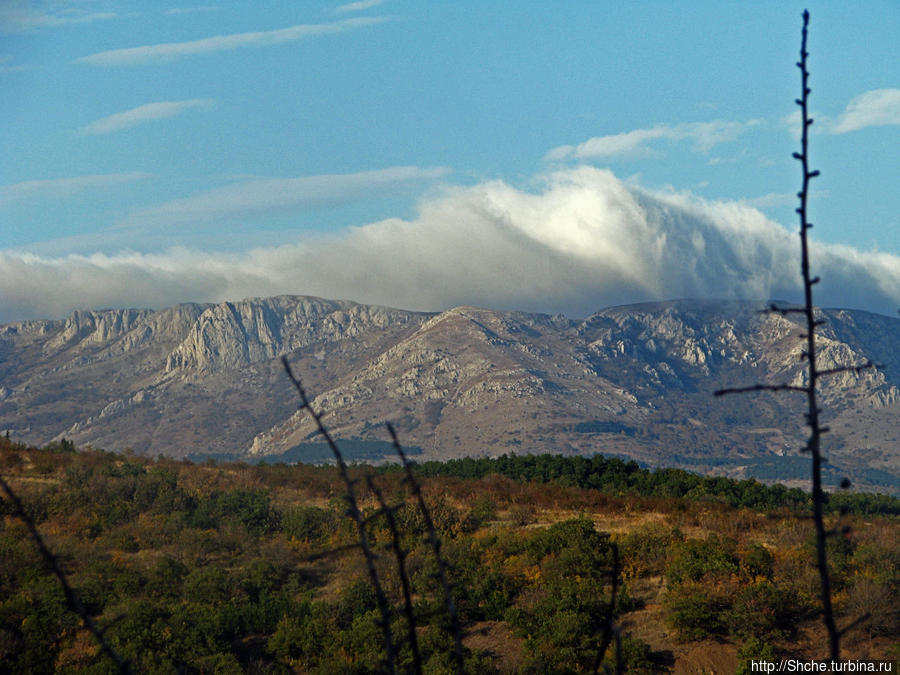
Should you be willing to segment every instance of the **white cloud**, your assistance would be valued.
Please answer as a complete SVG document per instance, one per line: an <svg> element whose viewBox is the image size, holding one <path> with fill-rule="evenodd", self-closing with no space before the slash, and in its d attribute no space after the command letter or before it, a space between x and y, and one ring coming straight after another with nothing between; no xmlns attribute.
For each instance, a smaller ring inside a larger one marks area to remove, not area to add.
<svg viewBox="0 0 900 675"><path fill-rule="evenodd" d="M361 0L341 5L335 8L335 12L342 13L361 11L373 8L382 4L384 0Z"/></svg>
<svg viewBox="0 0 900 675"><path fill-rule="evenodd" d="M547 154L546 159L556 161L572 159L596 159L627 155L632 155L649 152L651 143L660 139L693 141L695 151L706 152L718 144L734 141L750 127L759 124L758 119L747 122L733 122L716 120L710 122L673 125L663 124L646 129L638 129L618 134L592 138L576 146L568 145L555 148Z"/></svg>
<svg viewBox="0 0 900 675"><path fill-rule="evenodd" d="M165 10L164 15L180 15L200 13L219 11L219 8L215 6L201 5L202 6L188 7L172 8Z"/></svg>
<svg viewBox="0 0 900 675"><path fill-rule="evenodd" d="M288 178L272 178L258 179L229 185L186 198L175 200L131 214L123 224L127 226L155 226L209 222L219 219L280 212L352 201L410 182L434 180L449 173L447 168L422 168L410 166L401 166L359 173Z"/></svg>
<svg viewBox="0 0 900 675"><path fill-rule="evenodd" d="M831 126L830 131L836 134L845 133L873 126L900 125L900 89L888 88L868 91L852 99L837 120L835 124Z"/></svg>
<svg viewBox="0 0 900 675"><path fill-rule="evenodd" d="M53 179L28 181L0 186L0 204L36 198L45 199L61 198L88 189L104 188L150 177L151 174L140 172L126 172L122 173L90 175Z"/></svg>
<svg viewBox="0 0 900 675"><path fill-rule="evenodd" d="M31 6L31 4L22 0L3 0L0 4L0 32L9 33L29 32L37 29L61 26L71 24L87 23L115 18L116 14L108 12L87 12L74 8L70 8L57 11Z"/></svg>
<svg viewBox="0 0 900 675"><path fill-rule="evenodd" d="M300 40L312 36L345 32L359 27L380 23L386 19L379 17L358 17L330 23L297 25L281 29L216 36L192 41L141 46L100 52L79 58L79 62L92 65L107 66L130 65L171 61L183 57L249 47L270 46Z"/></svg>
<svg viewBox="0 0 900 675"><path fill-rule="evenodd" d="M0 55L0 73L7 73L24 72L32 70L36 67L32 65L26 64L12 64L13 57L6 55Z"/></svg>
<svg viewBox="0 0 900 675"><path fill-rule="evenodd" d="M207 107L213 104L213 99L192 99L188 100L156 102L142 105L129 110L111 115L95 121L83 128L81 132L86 134L95 135L105 134L131 128L147 122L172 117L192 108Z"/></svg>
<svg viewBox="0 0 900 675"><path fill-rule="evenodd" d="M800 300L798 237L746 204L703 201L689 195L652 193L628 186L607 171L581 166L546 175L538 191L524 191L499 181L452 189L423 203L415 220L391 219L346 231L344 235L234 253L215 253L178 249L159 254L129 253L51 258L0 252L0 321L64 315L78 307L165 306L185 301L217 301L283 293L308 294L419 309L437 310L460 304L583 315L612 304L681 297ZM821 305L854 307L892 314L900 304L900 256L814 243L811 253L814 270L823 280L815 296Z"/></svg>
<svg viewBox="0 0 900 675"><path fill-rule="evenodd" d="M845 109L836 119L818 112L810 113L815 123L815 128L829 134L841 134L875 126L900 125L900 89L887 88L865 92L851 99ZM784 126L788 128L793 138L799 138L802 130L800 110L795 110L783 119Z"/></svg>

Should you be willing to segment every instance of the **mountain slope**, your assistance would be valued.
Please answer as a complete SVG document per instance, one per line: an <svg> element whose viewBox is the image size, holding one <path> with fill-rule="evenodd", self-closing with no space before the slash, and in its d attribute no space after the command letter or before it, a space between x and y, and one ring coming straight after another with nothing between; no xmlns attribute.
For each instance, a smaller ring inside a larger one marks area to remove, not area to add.
<svg viewBox="0 0 900 675"><path fill-rule="evenodd" d="M580 322L554 316L459 307L435 315L306 297L284 296L213 305L183 305L156 312L145 310L77 312L64 321L30 321L0 327L0 424L15 436L38 444L64 436L78 443L176 456L211 453L273 458L318 438L308 415L297 409L297 400L281 367L280 357L287 354L335 436L346 439L386 439L383 421L392 421L406 444L421 448L426 459L511 452L618 453L647 462L721 473L788 479L805 477L805 462L796 456L805 439L802 395L761 393L714 398L714 389L758 383L802 383L800 326L792 317L763 313L755 303L679 301L606 308ZM900 410L900 319L850 310L825 310L819 359L823 369L874 361L879 367L859 373L847 372L830 377L821 394L830 433L825 448L836 472L850 475L855 483L896 491L900 472L897 414Z"/></svg>

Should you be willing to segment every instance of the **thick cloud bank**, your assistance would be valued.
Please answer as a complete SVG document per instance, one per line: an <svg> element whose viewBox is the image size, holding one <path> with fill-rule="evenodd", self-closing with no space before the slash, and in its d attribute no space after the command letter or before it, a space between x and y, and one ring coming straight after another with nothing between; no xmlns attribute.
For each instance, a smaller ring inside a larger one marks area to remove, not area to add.
<svg viewBox="0 0 900 675"><path fill-rule="evenodd" d="M798 237L751 207L736 203L708 203L689 196L649 193L625 185L608 171L582 167L549 174L536 191L522 191L499 181L454 189L423 203L415 220L391 219L348 230L342 236L237 253L204 252L175 249L162 254L125 254L45 258L19 253L0 253L0 321L63 316L75 308L160 307L188 301L206 302L287 293L349 299L413 309L437 310L460 304L583 315L612 304L686 297L800 300ZM900 256L860 251L844 246L813 245L813 268L824 279L815 296L820 305L851 307L892 314L900 307Z"/></svg>

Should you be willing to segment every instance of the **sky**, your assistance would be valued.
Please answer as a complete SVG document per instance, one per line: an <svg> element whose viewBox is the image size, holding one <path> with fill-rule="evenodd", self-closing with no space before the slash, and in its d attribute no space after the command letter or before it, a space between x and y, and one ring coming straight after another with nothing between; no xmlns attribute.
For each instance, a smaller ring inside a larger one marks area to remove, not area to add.
<svg viewBox="0 0 900 675"><path fill-rule="evenodd" d="M810 9L811 163L820 172L810 196L813 271L824 279L816 289L817 303L896 315L900 302L900 7L898 1L613 1L521 2L378 0L335 2L68 0L0 0L0 322L64 317L76 308L155 307L280 294L303 294L435 311L463 304L581 316L613 304L688 297L799 300L798 188L798 55L802 10Z"/></svg>

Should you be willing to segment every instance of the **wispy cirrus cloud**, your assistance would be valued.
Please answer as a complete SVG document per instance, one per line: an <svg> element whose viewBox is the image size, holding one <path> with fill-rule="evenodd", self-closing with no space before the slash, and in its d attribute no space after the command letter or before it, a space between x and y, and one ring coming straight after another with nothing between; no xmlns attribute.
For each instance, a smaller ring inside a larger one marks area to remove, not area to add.
<svg viewBox="0 0 900 675"><path fill-rule="evenodd" d="M98 135L111 133L131 128L152 121L173 117L189 109L209 107L214 103L213 99L200 98L180 101L164 101L145 104L95 121L81 129L81 133L89 135Z"/></svg>
<svg viewBox="0 0 900 675"><path fill-rule="evenodd" d="M341 5L335 8L335 12L340 13L344 13L362 11L373 8L382 4L384 0L360 0Z"/></svg>
<svg viewBox="0 0 900 675"><path fill-rule="evenodd" d="M559 161L573 159L599 159L632 155L649 152L651 143L658 140L691 141L695 151L704 152L719 144L734 141L751 127L757 125L761 121L736 122L719 120L709 122L680 124L676 125L662 124L653 127L593 138L577 145L565 145L552 149L546 156L546 160Z"/></svg>
<svg viewBox="0 0 900 675"><path fill-rule="evenodd" d="M158 226L209 222L219 219L288 212L302 208L319 207L354 201L410 183L435 180L449 173L447 168L423 168L411 166L400 166L358 173L310 176L291 178L263 178L232 184L135 212L125 219L123 226Z"/></svg>
<svg viewBox="0 0 900 675"><path fill-rule="evenodd" d="M19 33L72 24L87 23L115 18L117 14L109 12L87 12L74 8L70 8L62 10L53 10L49 8L43 8L21 0L3 0L0 4L0 32L7 33Z"/></svg>
<svg viewBox="0 0 900 675"><path fill-rule="evenodd" d="M243 33L215 36L192 41L141 46L100 52L76 59L81 63L99 66L115 66L165 62L180 58L248 47L260 47L276 45L299 40L314 36L341 33L386 21L384 17L357 17L329 23L313 24L303 24L275 30Z"/></svg>
<svg viewBox="0 0 900 675"><path fill-rule="evenodd" d="M874 126L900 125L900 89L891 88L868 91L852 99L844 111L830 128L831 133L840 134Z"/></svg>
<svg viewBox="0 0 900 675"><path fill-rule="evenodd" d="M186 7L172 8L165 10L164 14L172 16L177 15L181 15L211 12L217 11L221 8L215 6L205 5L200 6Z"/></svg>
<svg viewBox="0 0 900 675"><path fill-rule="evenodd" d="M24 64L12 64L13 59L14 58L8 55L0 56L0 73L8 73L23 72L35 69L34 65Z"/></svg>
<svg viewBox="0 0 900 675"><path fill-rule="evenodd" d="M122 173L88 175L53 179L28 181L0 186L0 205L37 198L44 199L62 198L85 190L103 188L127 183L151 177L152 174L141 172L124 172Z"/></svg>

